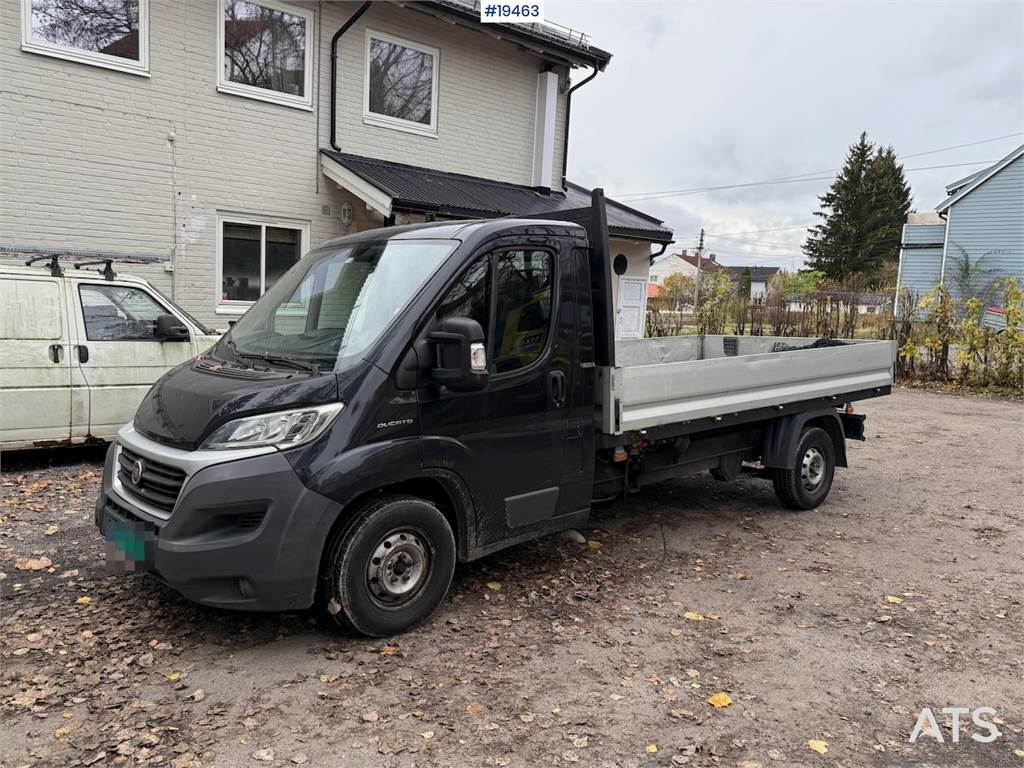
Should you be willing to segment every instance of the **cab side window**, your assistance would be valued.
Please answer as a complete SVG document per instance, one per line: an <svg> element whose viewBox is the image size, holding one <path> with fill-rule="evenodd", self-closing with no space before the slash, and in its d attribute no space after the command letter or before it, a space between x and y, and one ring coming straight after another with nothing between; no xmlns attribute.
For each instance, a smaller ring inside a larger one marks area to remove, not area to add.
<svg viewBox="0 0 1024 768"><path fill-rule="evenodd" d="M539 250L502 251L495 257L496 308L492 350L494 372L501 373L526 367L540 357L546 347L551 328L553 257L550 252Z"/></svg>
<svg viewBox="0 0 1024 768"><path fill-rule="evenodd" d="M488 332L489 316L490 272L490 261L487 256L475 262L459 279L442 301L436 314L439 320L454 317L465 317L478 321L485 334L485 343L491 338Z"/></svg>
<svg viewBox="0 0 1024 768"><path fill-rule="evenodd" d="M142 289L125 286L80 285L79 290L87 339L93 341L155 340L156 319L160 316L168 311Z"/></svg>
<svg viewBox="0 0 1024 768"><path fill-rule="evenodd" d="M550 334L552 313L554 258L550 252L541 250L509 250L496 252L480 259L467 270L442 301L437 313L438 320L453 317L466 317L476 320L484 331L488 354L488 369L493 374L509 372L531 365L543 352ZM492 301L494 305L494 325L490 324Z"/></svg>

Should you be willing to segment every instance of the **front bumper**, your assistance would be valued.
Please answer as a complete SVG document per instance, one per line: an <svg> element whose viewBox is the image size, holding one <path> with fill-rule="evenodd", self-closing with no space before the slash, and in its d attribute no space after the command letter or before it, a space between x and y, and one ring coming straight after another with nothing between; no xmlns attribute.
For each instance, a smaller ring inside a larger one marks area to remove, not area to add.
<svg viewBox="0 0 1024 768"><path fill-rule="evenodd" d="M146 530L148 539L146 569L191 600L208 605L233 609L270 611L306 608L313 604L323 544L340 508L336 503L305 488L285 456L277 451L224 461L225 451L217 458L218 463L203 467L196 463L196 454L210 452L186 452L154 444L130 430L122 430L118 441L108 449L102 487L95 511L96 526L107 535L113 527L127 525ZM172 511L163 516L127 491L117 476L117 457L122 442L134 451L159 451L159 461L186 468L188 473Z"/></svg>

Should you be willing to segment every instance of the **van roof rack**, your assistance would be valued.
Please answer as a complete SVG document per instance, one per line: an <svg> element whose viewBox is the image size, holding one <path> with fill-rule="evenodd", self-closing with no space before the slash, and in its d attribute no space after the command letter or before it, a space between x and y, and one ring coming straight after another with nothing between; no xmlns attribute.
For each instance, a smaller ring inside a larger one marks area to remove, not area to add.
<svg viewBox="0 0 1024 768"><path fill-rule="evenodd" d="M163 260L159 256L139 255L118 255L83 252L78 253L57 251L44 253L28 258L24 263L27 267L42 261L47 261L51 276L61 278L64 274L60 259L76 260L71 263L75 270L91 266L102 265L102 268L95 270L107 280L112 280L117 276L111 264L115 262L123 264L150 264L159 263ZM84 261L76 261L83 258L88 259Z"/></svg>

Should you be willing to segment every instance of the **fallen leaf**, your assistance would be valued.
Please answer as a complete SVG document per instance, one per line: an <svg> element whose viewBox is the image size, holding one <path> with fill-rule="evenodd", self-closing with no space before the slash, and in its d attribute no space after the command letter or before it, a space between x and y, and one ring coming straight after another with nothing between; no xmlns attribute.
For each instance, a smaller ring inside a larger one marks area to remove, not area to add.
<svg viewBox="0 0 1024 768"><path fill-rule="evenodd" d="M596 550L600 550L603 546L602 542L595 540L588 540L587 544L590 549Z"/></svg>
<svg viewBox="0 0 1024 768"><path fill-rule="evenodd" d="M826 754L828 751L828 746L826 742L821 740L812 739L807 742L808 747L812 750L822 755Z"/></svg>
<svg viewBox="0 0 1024 768"><path fill-rule="evenodd" d="M181 673L176 671L166 675L166 680L173 682L177 682L181 677Z"/></svg>
<svg viewBox="0 0 1024 768"><path fill-rule="evenodd" d="M486 587L489 589L495 591L500 591L502 588L502 583L495 581L486 583Z"/></svg>
<svg viewBox="0 0 1024 768"><path fill-rule="evenodd" d="M482 704L476 703L472 703L466 707L465 711L470 714L478 714L482 712L484 708Z"/></svg>
<svg viewBox="0 0 1024 768"><path fill-rule="evenodd" d="M136 659L136 663L140 666L145 668L151 666L154 660L154 655L151 653L146 653L141 655Z"/></svg>
<svg viewBox="0 0 1024 768"><path fill-rule="evenodd" d="M1024 749L1016 749L1015 748L1014 753L1016 756L1024 758Z"/></svg>
<svg viewBox="0 0 1024 768"><path fill-rule="evenodd" d="M362 720L366 722L376 722L380 719L377 711L370 711L362 715Z"/></svg>
<svg viewBox="0 0 1024 768"><path fill-rule="evenodd" d="M205 700L205 693L204 689L199 688L194 691L191 697L193 701L198 702Z"/></svg>
<svg viewBox="0 0 1024 768"><path fill-rule="evenodd" d="M50 536L56 534L59 530L58 526L54 524L49 524L44 532L45 535Z"/></svg>
<svg viewBox="0 0 1024 768"><path fill-rule="evenodd" d="M691 621L703 621L705 617L700 613L692 611L686 611L683 615L684 618Z"/></svg>
<svg viewBox="0 0 1024 768"><path fill-rule="evenodd" d="M274 751L270 748L266 748L255 751L252 755L253 759L262 762L273 762L274 758Z"/></svg>
<svg viewBox="0 0 1024 768"><path fill-rule="evenodd" d="M729 706L733 703L731 698L726 692L718 692L707 697L706 701L715 708L724 708Z"/></svg>
<svg viewBox="0 0 1024 768"><path fill-rule="evenodd" d="M88 596L81 596L76 599L76 604L81 605L89 605L93 599Z"/></svg>
<svg viewBox="0 0 1024 768"><path fill-rule="evenodd" d="M562 757L565 761L574 763L579 761L579 754L572 750L567 750L562 753Z"/></svg>
<svg viewBox="0 0 1024 768"><path fill-rule="evenodd" d="M1005 610L1001 610L994 614L995 618L1003 619L1007 617L1006 611Z"/></svg>
<svg viewBox="0 0 1024 768"><path fill-rule="evenodd" d="M395 646L388 645L384 645L379 649L380 655L393 656L399 654L399 648Z"/></svg>
<svg viewBox="0 0 1024 768"><path fill-rule="evenodd" d="M891 595L885 595L885 602L892 604L903 604L903 598L897 596Z"/></svg>
<svg viewBox="0 0 1024 768"><path fill-rule="evenodd" d="M23 557L21 558L16 558L15 564L15 568L21 570L28 570L35 571L44 570L52 566L52 561L46 557L33 558L29 557Z"/></svg>
<svg viewBox="0 0 1024 768"><path fill-rule="evenodd" d="M649 743L646 748L646 752L650 754L654 754L658 752L658 746L654 743Z"/></svg>
<svg viewBox="0 0 1024 768"><path fill-rule="evenodd" d="M424 731L419 734L424 740L428 740L432 739L434 735L434 731Z"/></svg>
<svg viewBox="0 0 1024 768"><path fill-rule="evenodd" d="M573 745L578 748L584 748L588 746L589 740L588 736L584 735L580 735L572 738Z"/></svg>
<svg viewBox="0 0 1024 768"><path fill-rule="evenodd" d="M532 723L535 719L535 715L532 713L524 713L519 715L520 720L525 723Z"/></svg>
<svg viewBox="0 0 1024 768"><path fill-rule="evenodd" d="M305 763L308 761L308 757L305 753L299 752L292 756L290 760L293 764L300 765Z"/></svg>
<svg viewBox="0 0 1024 768"><path fill-rule="evenodd" d="M677 628L674 628L670 630L670 632L673 637L677 637L681 635L682 634L682 630Z"/></svg>

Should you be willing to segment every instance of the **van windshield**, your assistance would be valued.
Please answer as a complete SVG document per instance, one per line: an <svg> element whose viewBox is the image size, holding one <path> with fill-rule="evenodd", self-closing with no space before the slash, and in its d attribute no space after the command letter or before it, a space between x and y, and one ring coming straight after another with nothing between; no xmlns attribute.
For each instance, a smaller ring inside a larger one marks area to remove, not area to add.
<svg viewBox="0 0 1024 768"><path fill-rule="evenodd" d="M452 240L384 240L348 245L327 246L310 252L273 285L230 330L227 344L240 357L275 357L333 368L343 359L359 355L374 342L460 243Z"/></svg>

